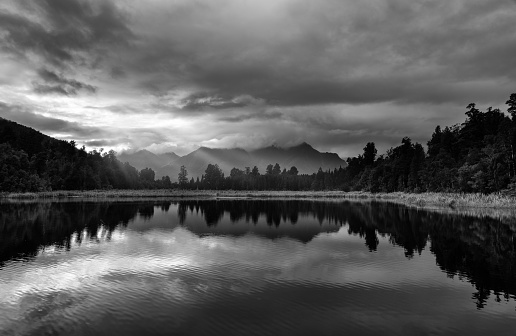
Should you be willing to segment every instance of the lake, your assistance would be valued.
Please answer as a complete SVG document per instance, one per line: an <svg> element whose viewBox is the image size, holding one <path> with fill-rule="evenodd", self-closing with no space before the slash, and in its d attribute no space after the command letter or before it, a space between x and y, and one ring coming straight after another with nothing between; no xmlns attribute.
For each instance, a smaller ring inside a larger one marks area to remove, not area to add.
<svg viewBox="0 0 516 336"><path fill-rule="evenodd" d="M1 202L0 211L0 335L486 335L516 335L516 221L413 209L398 205L375 202L288 200L206 199L202 200L157 200L30 202Z"/></svg>

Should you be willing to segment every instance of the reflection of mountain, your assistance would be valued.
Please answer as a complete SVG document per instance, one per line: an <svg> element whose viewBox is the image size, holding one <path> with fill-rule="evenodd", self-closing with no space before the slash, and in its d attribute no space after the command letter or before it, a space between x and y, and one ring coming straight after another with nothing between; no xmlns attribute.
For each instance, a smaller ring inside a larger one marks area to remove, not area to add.
<svg viewBox="0 0 516 336"><path fill-rule="evenodd" d="M190 231L201 236L211 234L238 236L250 233L272 239L287 237L306 243L322 232L337 232L344 223L326 215L326 203L320 202L280 201L249 201L237 202L230 200L205 200L201 201L189 200L180 202L178 206L178 215L181 223ZM205 219L202 222L196 219L201 218ZM226 212L229 218L225 219ZM189 217L188 213L194 215Z"/></svg>
<svg viewBox="0 0 516 336"><path fill-rule="evenodd" d="M284 237L298 240L306 243L322 232L337 232L343 223L333 220L325 220L325 203L315 202L283 201L255 201L237 202L228 200L216 201L208 201L183 201L179 203L178 210L180 221L188 230L200 236L212 234L219 235L240 236L250 233L271 239L275 239ZM225 216L227 212L229 219Z"/></svg>
<svg viewBox="0 0 516 336"><path fill-rule="evenodd" d="M458 276L468 280L477 290L474 299L479 308L483 307L488 297L493 294L498 299L514 297L516 293L516 221L509 222L488 218L481 218L417 210L383 203L326 202L290 200L281 201L275 200L187 200L176 202L158 201L107 203L82 202L78 203L0 203L0 264L14 258L29 258L35 256L42 247L53 245L69 249L73 240L79 242L83 239L96 239L99 232L106 232L106 241L118 226L126 227L131 220L140 218L129 225L130 230L171 229L178 224L199 235L229 235L237 237L250 232L260 236L273 239L286 236L306 243L322 232L334 232L346 225L349 234L363 237L368 250L377 250L379 242L378 235L387 237L391 243L403 247L408 258L428 247L436 257L437 265L451 277ZM177 206L177 219L169 209L172 204Z"/></svg>

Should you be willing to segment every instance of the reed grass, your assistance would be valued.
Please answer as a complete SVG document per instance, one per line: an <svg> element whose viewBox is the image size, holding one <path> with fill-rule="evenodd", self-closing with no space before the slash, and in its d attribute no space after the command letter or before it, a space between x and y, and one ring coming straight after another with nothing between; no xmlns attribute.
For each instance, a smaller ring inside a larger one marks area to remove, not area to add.
<svg viewBox="0 0 516 336"><path fill-rule="evenodd" d="M32 193L0 193L0 198L11 199L52 199L75 198L158 198L243 198L313 198L346 199L379 200L419 207L436 207L459 208L469 207L482 208L495 208L516 209L516 197L500 193L487 194L473 193L405 193L401 192L385 193L352 192L334 191L242 191L226 190L222 191L212 190L191 190L168 189L164 190L103 190L81 191L56 191Z"/></svg>

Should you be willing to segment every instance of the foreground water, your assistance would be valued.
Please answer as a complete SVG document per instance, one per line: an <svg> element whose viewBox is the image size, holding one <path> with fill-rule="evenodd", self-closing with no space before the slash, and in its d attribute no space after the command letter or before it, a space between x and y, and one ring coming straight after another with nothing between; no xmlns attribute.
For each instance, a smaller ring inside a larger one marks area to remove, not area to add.
<svg viewBox="0 0 516 336"><path fill-rule="evenodd" d="M180 201L0 203L0 335L345 335L486 335L516 335L516 226L514 222L422 211L387 204L288 200L188 200Z"/></svg>

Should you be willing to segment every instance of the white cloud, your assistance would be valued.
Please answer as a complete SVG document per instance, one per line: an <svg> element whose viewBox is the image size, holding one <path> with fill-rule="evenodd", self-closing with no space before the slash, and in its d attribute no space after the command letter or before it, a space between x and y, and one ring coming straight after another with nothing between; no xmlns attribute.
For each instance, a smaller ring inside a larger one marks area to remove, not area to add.
<svg viewBox="0 0 516 336"><path fill-rule="evenodd" d="M158 151L178 143L179 151L205 144L221 147L239 146L252 148L273 143L284 145L306 141L323 151L336 151L342 156L357 155L367 141L376 141L382 150L397 144L404 135L422 141L427 140L437 124L450 125L463 120L463 108L470 102L501 107L516 85L515 37L512 30L516 4L512 1L453 0L444 3L420 0L408 2L399 0L340 1L328 0L307 3L299 0L261 1L224 0L220 1L106 1L102 3L70 0L64 8L60 2L38 2L26 7L14 1L5 3L0 22L0 41L5 47L0 52L0 93L4 104L21 106L35 113L72 123L87 130L95 128L104 134L81 132L54 132L80 144L105 142L107 148L154 148ZM34 82L45 84L45 71L59 74L62 83L74 83L81 88L96 87L97 91L80 89L67 96L57 94L59 87L46 94L34 92ZM63 29L71 20L75 23L74 30Z"/></svg>

